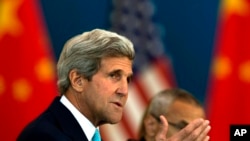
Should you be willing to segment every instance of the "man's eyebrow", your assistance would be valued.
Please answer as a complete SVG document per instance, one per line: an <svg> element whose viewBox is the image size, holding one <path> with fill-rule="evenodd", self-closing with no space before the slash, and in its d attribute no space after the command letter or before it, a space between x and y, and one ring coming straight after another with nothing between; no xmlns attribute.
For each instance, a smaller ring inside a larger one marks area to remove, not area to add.
<svg viewBox="0 0 250 141"><path fill-rule="evenodd" d="M120 69L117 69L110 71L110 73L121 73L121 70Z"/></svg>
<svg viewBox="0 0 250 141"><path fill-rule="evenodd" d="M122 70L120 69L117 69L110 71L110 73L122 73ZM133 75L133 71L132 73L128 75L128 77L132 77Z"/></svg>
<svg viewBox="0 0 250 141"><path fill-rule="evenodd" d="M114 70L113 70L109 72L108 71L108 75L123 75L122 72L122 70L120 69L116 69ZM127 80L129 83L132 81L133 81L133 73L129 74L128 73Z"/></svg>

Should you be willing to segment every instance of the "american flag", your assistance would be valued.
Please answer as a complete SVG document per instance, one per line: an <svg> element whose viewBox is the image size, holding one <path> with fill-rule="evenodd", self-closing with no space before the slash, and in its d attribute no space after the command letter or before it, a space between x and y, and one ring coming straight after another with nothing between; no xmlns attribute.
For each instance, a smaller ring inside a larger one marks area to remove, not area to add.
<svg viewBox="0 0 250 141"><path fill-rule="evenodd" d="M124 112L122 120L119 124L113 125L105 125L101 127L102 137L104 141L125 141L129 138L137 138L137 135L141 121L144 110L149 101L152 96L161 90L166 88L173 87L175 84L170 60L164 51L164 46L161 40L161 36L162 28L159 28L156 23L153 19L155 7L150 0L113 0L113 10L111 14L111 21L112 25L111 30L116 32L127 37L133 42L136 52L136 56L133 69L135 76L133 81L129 89L129 96Z"/></svg>

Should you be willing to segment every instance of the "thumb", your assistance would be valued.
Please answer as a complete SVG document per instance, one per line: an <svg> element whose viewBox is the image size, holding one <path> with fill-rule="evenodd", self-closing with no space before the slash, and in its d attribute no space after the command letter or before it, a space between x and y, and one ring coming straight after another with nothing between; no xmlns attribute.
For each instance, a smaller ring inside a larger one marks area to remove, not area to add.
<svg viewBox="0 0 250 141"><path fill-rule="evenodd" d="M166 137L168 129L168 123L166 118L162 115L160 117L161 124L160 127L158 131L155 139L157 140L155 141L166 141L167 140Z"/></svg>

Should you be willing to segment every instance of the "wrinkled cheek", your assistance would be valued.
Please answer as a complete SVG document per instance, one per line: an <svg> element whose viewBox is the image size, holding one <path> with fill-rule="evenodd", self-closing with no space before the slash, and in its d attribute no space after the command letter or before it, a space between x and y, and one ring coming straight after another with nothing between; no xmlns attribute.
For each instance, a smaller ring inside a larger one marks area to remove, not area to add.
<svg viewBox="0 0 250 141"><path fill-rule="evenodd" d="M102 93L108 91L109 87L109 84L106 83L109 83L102 80L96 81L96 80L92 83L93 85L93 89L94 89L100 93L101 92Z"/></svg>

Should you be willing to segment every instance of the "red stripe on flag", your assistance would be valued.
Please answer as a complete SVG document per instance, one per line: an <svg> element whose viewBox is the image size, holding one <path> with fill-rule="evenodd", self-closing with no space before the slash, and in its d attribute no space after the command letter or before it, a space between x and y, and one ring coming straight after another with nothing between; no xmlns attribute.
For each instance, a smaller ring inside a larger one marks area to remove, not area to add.
<svg viewBox="0 0 250 141"><path fill-rule="evenodd" d="M143 88L142 83L139 82L141 81L143 81L139 79L140 75L136 75L139 77L137 77L133 80L133 84L136 89L138 92L139 93L137 93L142 100L143 102L143 104L147 105L147 103L148 103L150 99L149 94L148 95L145 88Z"/></svg>

